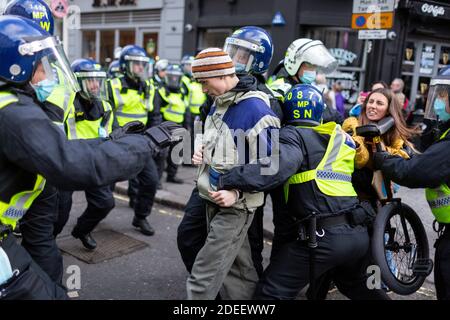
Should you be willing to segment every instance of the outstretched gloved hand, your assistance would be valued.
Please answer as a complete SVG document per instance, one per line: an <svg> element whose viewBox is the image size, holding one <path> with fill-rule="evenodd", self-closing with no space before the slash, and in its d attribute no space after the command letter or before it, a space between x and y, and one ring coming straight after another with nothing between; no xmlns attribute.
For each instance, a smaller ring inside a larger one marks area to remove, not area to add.
<svg viewBox="0 0 450 320"><path fill-rule="evenodd" d="M111 132L110 137L113 141L114 140L118 139L128 134L139 134L144 132L145 126L142 122L138 121L133 121L128 123L122 127L116 129Z"/></svg>
<svg viewBox="0 0 450 320"><path fill-rule="evenodd" d="M159 125L145 130L144 135L149 138L152 148L154 151L158 152L162 149L178 143L182 140L183 135L186 133L186 129L180 125L170 121L165 121Z"/></svg>
<svg viewBox="0 0 450 320"><path fill-rule="evenodd" d="M377 170L381 170L382 165L385 160L396 157L400 157L400 155L394 155L386 151L381 151L383 152L375 152L373 155L373 159L374 169Z"/></svg>

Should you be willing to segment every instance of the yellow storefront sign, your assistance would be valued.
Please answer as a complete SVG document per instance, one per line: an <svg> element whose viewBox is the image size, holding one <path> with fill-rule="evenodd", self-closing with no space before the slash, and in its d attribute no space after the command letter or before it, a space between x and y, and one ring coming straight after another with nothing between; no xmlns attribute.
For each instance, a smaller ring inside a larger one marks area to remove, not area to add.
<svg viewBox="0 0 450 320"><path fill-rule="evenodd" d="M356 13L352 14L352 29L388 29L392 28L393 24L393 20L394 12L377 12L375 13Z"/></svg>

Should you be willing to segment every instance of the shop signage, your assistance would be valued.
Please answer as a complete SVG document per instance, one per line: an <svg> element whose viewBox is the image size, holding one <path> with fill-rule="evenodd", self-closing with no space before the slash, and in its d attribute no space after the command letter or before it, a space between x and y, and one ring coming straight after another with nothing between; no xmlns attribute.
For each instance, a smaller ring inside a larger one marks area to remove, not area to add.
<svg viewBox="0 0 450 320"><path fill-rule="evenodd" d="M395 0L354 0L353 2L352 21L351 25L353 29L389 29L393 27L394 10Z"/></svg>
<svg viewBox="0 0 450 320"><path fill-rule="evenodd" d="M276 12L274 16L272 21L272 25L277 26L283 26L287 23L286 22L283 16L279 10L278 12Z"/></svg>
<svg viewBox="0 0 450 320"><path fill-rule="evenodd" d="M385 29L377 29L373 30L359 30L358 33L358 39L386 39L387 37L387 30Z"/></svg>
<svg viewBox="0 0 450 320"><path fill-rule="evenodd" d="M450 7L448 6L442 5L438 5L426 2L411 2L410 6L414 9L414 12L420 15L428 16L430 17L437 18L450 19Z"/></svg>
<svg viewBox="0 0 450 320"><path fill-rule="evenodd" d="M353 3L353 13L368 13L373 12L373 8L377 8L379 12L390 12L394 11L395 0L354 0Z"/></svg>
<svg viewBox="0 0 450 320"><path fill-rule="evenodd" d="M337 60L339 65L341 66L345 66L350 65L356 60L358 56L354 53L350 51L340 48L330 48L329 50L333 57Z"/></svg>
<svg viewBox="0 0 450 320"><path fill-rule="evenodd" d="M421 55L420 68L420 73L423 74L431 75L433 71L435 56L435 49L434 45L424 45Z"/></svg>
<svg viewBox="0 0 450 320"><path fill-rule="evenodd" d="M137 5L137 0L94 0L92 6L93 7L107 7L116 6Z"/></svg>
<svg viewBox="0 0 450 320"><path fill-rule="evenodd" d="M444 7L430 4L426 3L424 3L421 8L421 10L423 13L427 13L431 14L435 17L444 15L445 14L445 10Z"/></svg>

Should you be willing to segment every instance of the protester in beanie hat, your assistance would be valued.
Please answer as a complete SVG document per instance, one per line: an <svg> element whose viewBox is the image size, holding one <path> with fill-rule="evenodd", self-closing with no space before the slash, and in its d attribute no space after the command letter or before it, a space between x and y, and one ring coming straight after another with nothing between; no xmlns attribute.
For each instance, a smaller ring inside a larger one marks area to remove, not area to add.
<svg viewBox="0 0 450 320"><path fill-rule="evenodd" d="M196 80L200 79L225 76L235 74L235 69L232 60L228 54L222 50L218 48L208 48L201 51L195 58L192 64L192 72L193 76Z"/></svg>

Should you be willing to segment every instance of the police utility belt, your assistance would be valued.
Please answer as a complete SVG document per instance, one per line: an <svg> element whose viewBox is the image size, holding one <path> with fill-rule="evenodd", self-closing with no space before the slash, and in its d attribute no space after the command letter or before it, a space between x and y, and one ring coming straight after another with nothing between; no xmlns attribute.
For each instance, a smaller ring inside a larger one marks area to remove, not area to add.
<svg viewBox="0 0 450 320"><path fill-rule="evenodd" d="M311 232L315 232L318 237L323 237L325 233L324 229L335 226L345 224L353 226L369 226L374 219L376 213L370 205L370 204L362 202L364 203L359 203L351 207L332 214L314 213L298 221L299 225L298 234L299 232L299 240L307 240L311 238Z"/></svg>

